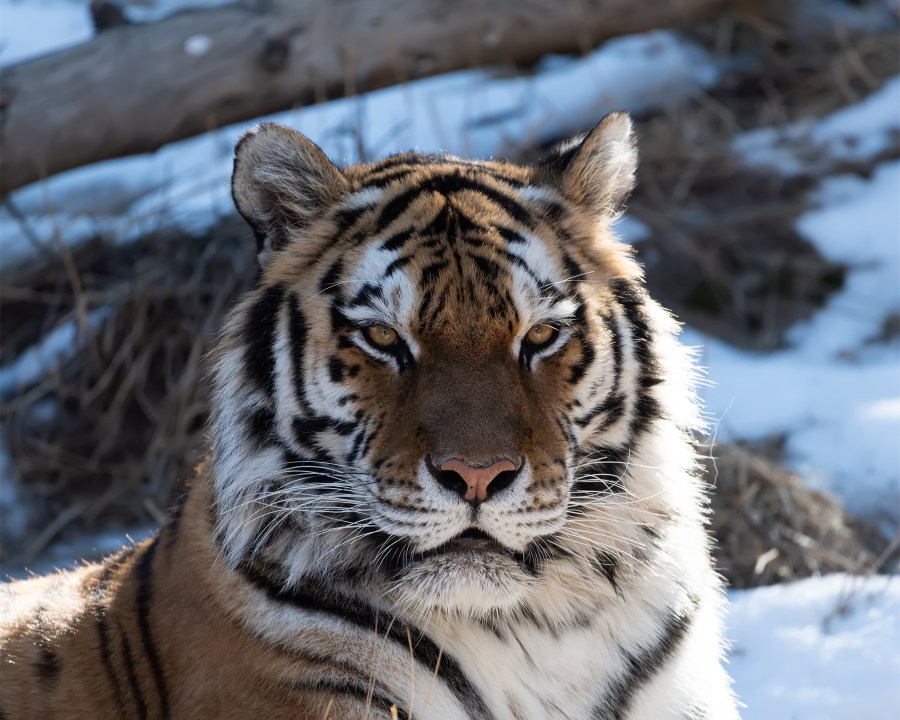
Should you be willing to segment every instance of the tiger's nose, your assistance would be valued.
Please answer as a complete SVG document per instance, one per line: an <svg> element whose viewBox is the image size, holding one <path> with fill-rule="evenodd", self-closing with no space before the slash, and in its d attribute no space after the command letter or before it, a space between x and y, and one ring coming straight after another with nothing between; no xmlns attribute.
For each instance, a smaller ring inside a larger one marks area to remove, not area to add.
<svg viewBox="0 0 900 720"><path fill-rule="evenodd" d="M435 474L440 484L462 496L465 501L476 506L497 492L507 487L514 481L520 466L509 459L505 458L486 466L477 466L457 458L452 458L440 463L439 472Z"/></svg>

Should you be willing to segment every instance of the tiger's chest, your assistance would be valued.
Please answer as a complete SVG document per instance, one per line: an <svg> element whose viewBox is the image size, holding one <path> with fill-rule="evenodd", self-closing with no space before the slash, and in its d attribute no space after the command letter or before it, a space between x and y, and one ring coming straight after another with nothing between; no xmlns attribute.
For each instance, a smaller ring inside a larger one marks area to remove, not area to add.
<svg viewBox="0 0 900 720"><path fill-rule="evenodd" d="M610 644L593 626L570 627L563 630L545 627L537 623L525 622L518 626L490 629L481 626L455 629L453 636L445 639L446 648L454 657L471 682L482 693L482 698L496 720L578 719L591 717L603 684L603 677L619 662L618 649ZM445 717L439 712L435 717Z"/></svg>

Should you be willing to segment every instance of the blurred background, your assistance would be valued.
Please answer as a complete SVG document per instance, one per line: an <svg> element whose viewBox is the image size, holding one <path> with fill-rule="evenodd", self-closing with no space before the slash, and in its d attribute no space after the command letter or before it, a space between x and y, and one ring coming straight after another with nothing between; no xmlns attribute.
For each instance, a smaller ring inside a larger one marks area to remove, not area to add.
<svg viewBox="0 0 900 720"><path fill-rule="evenodd" d="M243 131L265 118L309 134L339 164L370 160L407 149L529 161L569 134L589 129L610 110L625 109L636 118L642 160L638 189L617 229L638 250L652 293L686 322L685 342L697 346L709 380L701 389L711 429L701 448L713 503L718 565L730 584L731 667L748 718L890 718L900 709L900 592L895 582L900 502L900 4L895 0L357 0L253 0L224 4L215 0L0 0L0 560L4 579L67 566L153 532L203 451L207 393L204 360L227 309L254 279L256 244L230 204L229 181L233 144Z"/></svg>

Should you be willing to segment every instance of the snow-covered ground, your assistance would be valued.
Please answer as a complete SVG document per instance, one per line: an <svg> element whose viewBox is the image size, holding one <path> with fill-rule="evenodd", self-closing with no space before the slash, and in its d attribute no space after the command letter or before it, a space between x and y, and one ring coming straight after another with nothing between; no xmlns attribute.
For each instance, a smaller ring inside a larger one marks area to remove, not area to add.
<svg viewBox="0 0 900 720"><path fill-rule="evenodd" d="M845 284L813 318L791 329L787 350L764 354L744 352L688 329L685 340L703 347L703 361L714 384L704 392L708 412L718 421L718 439L752 439L784 434L788 463L815 487L837 494L850 510L894 519L900 518L900 337L885 343L874 342L890 314L900 315L900 162L895 160L879 164L869 178L843 175L828 178L813 197L813 208L797 220L797 230L827 258L848 266ZM814 124L748 133L734 143L749 163L770 166L776 172L795 173L811 162L867 160L896 145L900 126L900 78L892 78L877 93ZM784 137L794 139L790 145L779 141Z"/></svg>
<svg viewBox="0 0 900 720"><path fill-rule="evenodd" d="M746 706L742 714L744 720L895 720L900 714L900 583L896 577L877 576L865 579L837 574L752 590L731 592L728 619L729 635L733 643L729 669L733 676L738 697Z"/></svg>
<svg viewBox="0 0 900 720"><path fill-rule="evenodd" d="M888 314L900 312L900 161L882 162L869 177L836 176L822 184L796 228L828 258L848 265L846 285L814 317L791 330L788 349L766 354L744 352L688 329L687 342L703 346L702 357L714 385L703 392L719 438L751 440L777 434L786 437L787 462L814 486L836 493L854 511L900 517L900 341L874 343ZM489 157L589 125L611 109L660 110L714 84L728 64L671 32L656 32L613 41L581 60L547 59L532 78L500 78L487 71L462 72L266 118L291 125L312 136L336 161L349 162L409 148ZM888 720L900 713L900 588L889 578L856 579L835 575L786 585L732 593L729 626L734 645L730 663L748 720L812 720L845 719ZM100 233L121 243L156 225L173 224L198 232L230 208L228 185L233 142L250 122L171 145L154 154L112 161L73 171L15 193L11 200L27 229L5 209L0 210L0 261L5 272L34 249L26 234L49 248ZM871 97L817 122L747 133L735 139L734 152L748 163L786 174L875 157L896 146L900 124L900 78L895 78ZM86 39L92 34L84 2L73 0L0 0L0 63L6 64ZM66 350L77 348L78 335L68 323L0 372L0 392L51 371ZM67 565L73 556L108 551L122 542L122 535L103 535L48 559L51 564ZM16 501L8 459L0 458L0 503L5 515ZM128 12L154 17L197 1L159 0L145 7L128 5ZM643 229L627 220L621 225L627 238L636 240Z"/></svg>

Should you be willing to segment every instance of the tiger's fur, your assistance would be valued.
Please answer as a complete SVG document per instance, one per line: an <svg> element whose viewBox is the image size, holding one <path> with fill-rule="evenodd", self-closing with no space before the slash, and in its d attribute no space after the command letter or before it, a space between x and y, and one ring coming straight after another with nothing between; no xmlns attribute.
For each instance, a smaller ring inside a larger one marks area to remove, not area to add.
<svg viewBox="0 0 900 720"><path fill-rule="evenodd" d="M633 184L636 154L629 117L615 113L535 167L408 154L340 171L309 140L286 128L266 124L247 134L237 148L232 192L260 245L261 281L231 313L214 356L210 453L159 536L78 571L6 585L0 699L3 718L377 718L396 706L400 717L446 720L736 718L735 702L722 663L722 586L710 563L703 490L696 474L691 433L700 427L691 356L676 340L677 323L645 293L640 269L610 228ZM434 469L442 458L459 458L476 468L503 458L517 464L482 504L464 502L453 476ZM364 334L374 325L393 327L402 343L384 350ZM522 338L542 322L555 328L551 345L537 350Z"/></svg>

